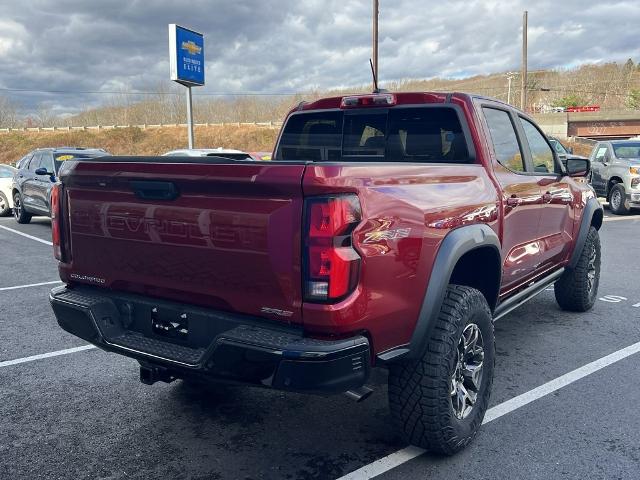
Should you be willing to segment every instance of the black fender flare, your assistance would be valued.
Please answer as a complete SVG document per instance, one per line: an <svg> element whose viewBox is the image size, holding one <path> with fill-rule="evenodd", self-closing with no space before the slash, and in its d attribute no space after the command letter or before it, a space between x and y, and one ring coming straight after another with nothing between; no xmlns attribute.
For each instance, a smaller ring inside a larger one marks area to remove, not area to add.
<svg viewBox="0 0 640 480"><path fill-rule="evenodd" d="M455 266L463 255L480 247L489 246L497 250L498 258L501 258L500 253L501 245L497 234L487 224L474 224L455 229L448 233L444 238L437 252L426 291L415 327L409 344L377 355L381 361L387 362L401 358L419 358L423 353L440 309Z"/></svg>
<svg viewBox="0 0 640 480"><path fill-rule="evenodd" d="M602 224L603 216L604 212L602 207L597 199L592 197L588 199L584 209L580 224L580 228L576 240L574 247L568 266L570 268L575 268L578 262L586 241L586 239L593 222L594 215L599 215L599 218L594 226L599 230Z"/></svg>

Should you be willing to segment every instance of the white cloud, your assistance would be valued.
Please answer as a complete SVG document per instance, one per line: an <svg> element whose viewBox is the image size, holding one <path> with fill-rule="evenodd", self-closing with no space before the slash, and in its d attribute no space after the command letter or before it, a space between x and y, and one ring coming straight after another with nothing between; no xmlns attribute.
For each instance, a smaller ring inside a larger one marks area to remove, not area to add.
<svg viewBox="0 0 640 480"><path fill-rule="evenodd" d="M0 25L0 87L45 90L145 90L168 80L167 23L180 23L204 32L206 40L207 86L199 91L260 92L284 92L367 84L370 80L368 61L371 54L371 4L369 0L280 0L272 3L259 0L191 0L188 4L167 0L149 2L122 0L91 2L84 0L0 0L2 19ZM522 10L529 9L529 56L531 69L574 66L594 59L613 60L640 59L637 26L640 22L640 2L609 2L575 0L555 1L494 0L488 1L381 0L380 25L380 81L441 76L457 77L517 69L520 63ZM47 101L72 111L80 106L100 102L100 95L11 94L28 106Z"/></svg>

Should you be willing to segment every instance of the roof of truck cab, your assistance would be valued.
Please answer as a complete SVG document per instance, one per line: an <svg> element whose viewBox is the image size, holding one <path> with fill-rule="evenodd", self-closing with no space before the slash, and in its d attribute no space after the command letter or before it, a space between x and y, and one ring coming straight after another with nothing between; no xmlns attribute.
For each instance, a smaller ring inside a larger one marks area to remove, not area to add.
<svg viewBox="0 0 640 480"><path fill-rule="evenodd" d="M381 91L379 95L390 94L396 96L396 105L420 104L437 103L444 103L449 95L447 92L393 92ZM340 108L342 99L346 97L373 95L370 93L354 93L339 96L323 98L310 102L301 102L296 110L319 110Z"/></svg>
<svg viewBox="0 0 640 480"><path fill-rule="evenodd" d="M509 108L520 111L518 108L503 101L495 98L485 96L453 91L449 92L398 92L382 91L378 94L391 94L395 96L396 100L396 105L412 105L442 103L446 103L448 99L454 97L469 100L473 99L489 101L493 103L497 103ZM324 98L309 102L302 102L295 108L291 111L310 110L318 110L335 109L340 108L342 100L344 97L373 95L371 93L356 93Z"/></svg>

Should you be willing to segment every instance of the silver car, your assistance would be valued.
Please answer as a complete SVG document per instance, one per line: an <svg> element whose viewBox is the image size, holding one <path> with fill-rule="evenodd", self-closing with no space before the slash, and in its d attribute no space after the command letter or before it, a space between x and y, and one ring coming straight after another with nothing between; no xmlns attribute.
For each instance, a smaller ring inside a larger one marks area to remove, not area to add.
<svg viewBox="0 0 640 480"><path fill-rule="evenodd" d="M640 208L640 140L611 140L597 143L590 156L591 166L591 184L599 196L606 197L610 204L610 209L612 213L620 215L629 213L631 208Z"/></svg>

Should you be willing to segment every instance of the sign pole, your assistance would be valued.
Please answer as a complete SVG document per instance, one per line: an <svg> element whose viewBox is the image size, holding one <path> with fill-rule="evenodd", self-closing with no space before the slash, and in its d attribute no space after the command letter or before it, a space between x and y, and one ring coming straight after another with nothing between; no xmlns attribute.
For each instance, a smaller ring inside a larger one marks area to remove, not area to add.
<svg viewBox="0 0 640 480"><path fill-rule="evenodd" d="M186 86L187 113L188 142L188 148L193 150L194 146L194 133L193 122L192 99L192 86Z"/></svg>

